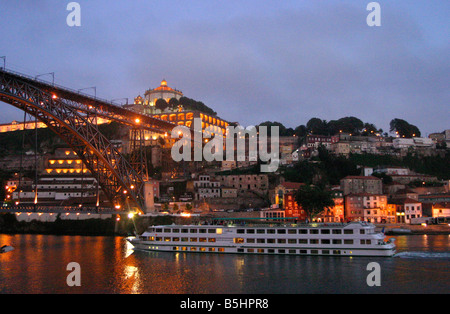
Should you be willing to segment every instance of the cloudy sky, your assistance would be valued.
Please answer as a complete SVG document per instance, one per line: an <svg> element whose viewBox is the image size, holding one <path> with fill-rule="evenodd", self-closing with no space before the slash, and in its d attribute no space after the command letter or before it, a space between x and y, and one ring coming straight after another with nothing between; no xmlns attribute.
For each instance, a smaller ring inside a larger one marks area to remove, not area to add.
<svg viewBox="0 0 450 314"><path fill-rule="evenodd" d="M6 56L6 67L31 75L55 72L55 83L75 89L96 87L98 96L106 99L133 98L149 88L157 87L164 77L170 86L181 90L186 96L203 102L217 111L220 117L246 125L253 125L265 121L277 121L294 128L314 117L330 120L352 115L388 131L390 119L400 118L418 126L424 135L449 129L449 73L450 67L449 24L450 2L441 0L378 0L381 7L381 27L369 27L366 22L368 0L295 0L239 0L178 0L108 0L78 0L81 7L81 27L69 27L66 22L68 0L37 1L33 0L12 1L0 0L0 56ZM1 103L0 124L22 119L23 114L11 106Z"/></svg>

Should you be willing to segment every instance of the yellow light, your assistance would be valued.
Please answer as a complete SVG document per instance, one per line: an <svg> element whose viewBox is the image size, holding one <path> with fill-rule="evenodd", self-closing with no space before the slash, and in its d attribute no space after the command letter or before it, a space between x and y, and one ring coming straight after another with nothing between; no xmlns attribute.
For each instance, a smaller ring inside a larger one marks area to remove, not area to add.
<svg viewBox="0 0 450 314"><path fill-rule="evenodd" d="M189 213L181 213L180 216L183 217L187 217L187 218L191 217L191 214Z"/></svg>
<svg viewBox="0 0 450 314"><path fill-rule="evenodd" d="M120 209L121 207L121 205L116 205L115 207L116 209Z"/></svg>
<svg viewBox="0 0 450 314"><path fill-rule="evenodd" d="M57 99L57 97L54 93L52 96L53 99Z"/></svg>
<svg viewBox="0 0 450 314"><path fill-rule="evenodd" d="M132 219L134 217L134 213L129 213L128 216L129 219Z"/></svg>
<svg viewBox="0 0 450 314"><path fill-rule="evenodd" d="M140 119L138 118L136 118L135 121L138 125L140 123Z"/></svg>

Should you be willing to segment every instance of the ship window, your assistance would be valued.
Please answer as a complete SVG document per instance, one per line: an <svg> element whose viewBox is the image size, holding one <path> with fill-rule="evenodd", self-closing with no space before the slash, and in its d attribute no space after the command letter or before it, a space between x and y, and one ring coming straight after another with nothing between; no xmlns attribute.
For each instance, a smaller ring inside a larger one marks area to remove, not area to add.
<svg viewBox="0 0 450 314"><path fill-rule="evenodd" d="M279 234L285 234L286 232L286 230L284 229L278 229L277 232Z"/></svg>
<svg viewBox="0 0 450 314"><path fill-rule="evenodd" d="M273 249L268 249L268 253L273 253L276 251Z"/></svg>
<svg viewBox="0 0 450 314"><path fill-rule="evenodd" d="M342 230L338 229L333 229L332 232L332 234L342 234Z"/></svg>
<svg viewBox="0 0 450 314"><path fill-rule="evenodd" d="M171 240L174 241L179 241L179 238L177 237L175 237Z"/></svg>
<svg viewBox="0 0 450 314"><path fill-rule="evenodd" d="M268 229L267 232L269 234L275 234L275 230L273 229Z"/></svg>
<svg viewBox="0 0 450 314"><path fill-rule="evenodd" d="M254 251L255 250L250 248L248 249L247 250L248 253L253 253Z"/></svg>
<svg viewBox="0 0 450 314"><path fill-rule="evenodd" d="M172 229L172 232L174 233L178 233L181 231L178 229Z"/></svg>
<svg viewBox="0 0 450 314"><path fill-rule="evenodd" d="M330 234L330 230L328 229L322 229L321 232L321 234Z"/></svg>
<svg viewBox="0 0 450 314"><path fill-rule="evenodd" d="M188 229L181 229L181 233L188 233Z"/></svg>
<svg viewBox="0 0 450 314"><path fill-rule="evenodd" d="M275 244L275 239L267 239L267 243L273 244L274 242Z"/></svg>
<svg viewBox="0 0 450 314"><path fill-rule="evenodd" d="M165 236L164 241L168 242L172 240L171 239L170 237L166 237Z"/></svg>
<svg viewBox="0 0 450 314"><path fill-rule="evenodd" d="M310 239L310 244L318 244L319 242L319 240L317 239Z"/></svg>
<svg viewBox="0 0 450 314"><path fill-rule="evenodd" d="M322 254L330 254L330 251L328 250L322 250Z"/></svg>
<svg viewBox="0 0 450 314"><path fill-rule="evenodd" d="M340 255L341 253L341 251L339 250L333 250L333 254L336 255Z"/></svg>
<svg viewBox="0 0 450 314"><path fill-rule="evenodd" d="M192 251L196 251L196 247L191 247L190 250Z"/></svg>
<svg viewBox="0 0 450 314"><path fill-rule="evenodd" d="M204 251L202 252L206 251L206 248L202 247L201 246L200 251Z"/></svg>
<svg viewBox="0 0 450 314"><path fill-rule="evenodd" d="M162 238L160 237L156 237L156 241L162 241Z"/></svg>
<svg viewBox="0 0 450 314"><path fill-rule="evenodd" d="M199 238L199 242L206 242L206 238Z"/></svg>
<svg viewBox="0 0 450 314"><path fill-rule="evenodd" d="M169 233L171 232L171 229L164 229L164 232Z"/></svg>
<svg viewBox="0 0 450 314"><path fill-rule="evenodd" d="M226 250L223 248L218 248L219 253L220 252L224 252Z"/></svg>
<svg viewBox="0 0 450 314"><path fill-rule="evenodd" d="M247 238L247 243L255 243L255 239L249 238L248 240Z"/></svg>
<svg viewBox="0 0 450 314"><path fill-rule="evenodd" d="M260 253L264 253L264 249L257 249L257 252Z"/></svg>
<svg viewBox="0 0 450 314"><path fill-rule="evenodd" d="M242 238L234 238L234 243L244 243L244 239Z"/></svg>
<svg viewBox="0 0 450 314"><path fill-rule="evenodd" d="M295 254L296 252L296 250L294 249L290 249L289 252L291 254Z"/></svg>
<svg viewBox="0 0 450 314"><path fill-rule="evenodd" d="M299 232L301 234L307 234L308 232L308 230L306 229L300 229Z"/></svg>
<svg viewBox="0 0 450 314"><path fill-rule="evenodd" d="M311 250L311 254L318 254L318 250Z"/></svg>
<svg viewBox="0 0 450 314"><path fill-rule="evenodd" d="M244 234L245 233L245 229L237 229L237 233L240 234Z"/></svg>
<svg viewBox="0 0 450 314"><path fill-rule="evenodd" d="M158 228L157 227L156 232L162 232L162 228Z"/></svg>
<svg viewBox="0 0 450 314"><path fill-rule="evenodd" d="M265 243L265 239L257 239L257 243Z"/></svg>
<svg viewBox="0 0 450 314"><path fill-rule="evenodd" d="M365 230L364 229L360 229L360 234L365 234Z"/></svg>
<svg viewBox="0 0 450 314"><path fill-rule="evenodd" d="M199 229L199 233L206 233L206 229Z"/></svg>
<svg viewBox="0 0 450 314"><path fill-rule="evenodd" d="M344 232L344 234L353 234L353 230L351 229L345 229Z"/></svg>
<svg viewBox="0 0 450 314"><path fill-rule="evenodd" d="M334 244L342 244L342 240L340 239L333 239L332 242Z"/></svg>
<svg viewBox="0 0 450 314"><path fill-rule="evenodd" d="M208 238L208 242L216 242L216 239L214 238Z"/></svg>
<svg viewBox="0 0 450 314"><path fill-rule="evenodd" d="M307 254L307 250L300 250L300 254Z"/></svg>
<svg viewBox="0 0 450 314"><path fill-rule="evenodd" d="M296 239L288 239L288 243L291 244L296 244L297 240L296 242Z"/></svg>
<svg viewBox="0 0 450 314"><path fill-rule="evenodd" d="M353 244L353 240L351 239L345 239L344 242L344 244Z"/></svg>
<svg viewBox="0 0 450 314"><path fill-rule="evenodd" d="M213 252L215 251L215 248L209 248L208 251Z"/></svg>
<svg viewBox="0 0 450 314"><path fill-rule="evenodd" d="M298 242L300 244L307 244L308 242L308 240L306 239L299 239Z"/></svg>
<svg viewBox="0 0 450 314"><path fill-rule="evenodd" d="M197 238L190 238L190 242L197 242Z"/></svg>
<svg viewBox="0 0 450 314"><path fill-rule="evenodd" d="M188 242L188 238L184 237L180 239L182 240L180 241L184 242Z"/></svg>
<svg viewBox="0 0 450 314"><path fill-rule="evenodd" d="M279 239L278 238L277 243L282 244L286 243L286 239Z"/></svg>
<svg viewBox="0 0 450 314"><path fill-rule="evenodd" d="M253 229L247 229L246 232L248 234L254 234L255 232L255 230Z"/></svg>
<svg viewBox="0 0 450 314"><path fill-rule="evenodd" d="M322 239L321 242L321 244L330 244L330 240L328 239Z"/></svg>
<svg viewBox="0 0 450 314"><path fill-rule="evenodd" d="M278 253L285 253L285 250L284 249L280 249L279 248Z"/></svg>
<svg viewBox="0 0 450 314"><path fill-rule="evenodd" d="M216 229L215 229L211 228L213 229L208 229L208 233L212 234L215 233L216 233Z"/></svg>
<svg viewBox="0 0 450 314"><path fill-rule="evenodd" d="M257 229L257 233L260 234L265 234L265 229Z"/></svg>
<svg viewBox="0 0 450 314"><path fill-rule="evenodd" d="M244 249L240 248L238 248L237 251L239 253L243 253L244 251Z"/></svg>
<svg viewBox="0 0 450 314"><path fill-rule="evenodd" d="M318 234L319 232L318 231L320 230L315 229L311 229L310 232L310 234Z"/></svg>
<svg viewBox="0 0 450 314"><path fill-rule="evenodd" d="M197 229L190 229L190 233L197 233Z"/></svg>
<svg viewBox="0 0 450 314"><path fill-rule="evenodd" d="M296 234L297 232L297 230L295 229L288 229L288 234Z"/></svg>

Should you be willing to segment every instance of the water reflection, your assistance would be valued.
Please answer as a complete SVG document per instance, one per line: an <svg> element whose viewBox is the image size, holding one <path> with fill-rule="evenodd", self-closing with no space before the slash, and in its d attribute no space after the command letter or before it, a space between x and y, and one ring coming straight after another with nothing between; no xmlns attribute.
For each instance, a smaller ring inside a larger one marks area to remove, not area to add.
<svg viewBox="0 0 450 314"><path fill-rule="evenodd" d="M366 285L367 264L374 261L379 262L383 272L382 286L377 292L419 292L448 290L448 258L418 259L417 255L409 259L395 258L363 258L292 256L204 254L199 253L143 252L134 251L126 239L118 237L99 237L24 235L0 235L0 244L9 244L15 247L15 251L7 254L0 254L0 293L167 293L171 294L196 293L333 293L375 292ZM446 236L398 236L396 243L400 251L448 252L450 238ZM67 272L66 267L69 262L78 262L81 267L81 287L67 287L66 282Z"/></svg>

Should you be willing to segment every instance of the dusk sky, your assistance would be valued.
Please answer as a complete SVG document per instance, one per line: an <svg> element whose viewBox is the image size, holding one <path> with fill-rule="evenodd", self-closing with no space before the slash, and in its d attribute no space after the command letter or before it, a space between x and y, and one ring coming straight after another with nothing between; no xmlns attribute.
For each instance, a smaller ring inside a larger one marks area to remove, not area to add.
<svg viewBox="0 0 450 314"><path fill-rule="evenodd" d="M68 1L59 0L47 1L26 0L14 1L0 0L0 56L6 56L6 68L32 75L55 72L55 83L75 89L96 87L98 96L105 99L133 98L158 85L165 78L169 86L181 90L185 96L203 102L216 111L221 118L248 126L267 121L277 121L294 128L315 117L329 121L347 116L355 116L389 132L389 122L394 118L403 119L419 127L423 136L450 128L449 117L450 29L449 24L450 2L442 0L389 0L377 1L381 7L381 27L369 27L366 22L368 0L304 1L228 0L224 1L206 0L171 1L81 0L81 27L69 27L66 22ZM23 113L9 105L1 103L0 124L23 119Z"/></svg>

